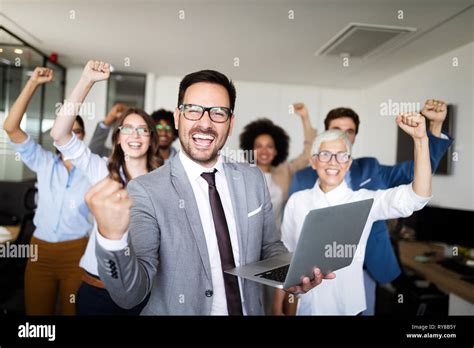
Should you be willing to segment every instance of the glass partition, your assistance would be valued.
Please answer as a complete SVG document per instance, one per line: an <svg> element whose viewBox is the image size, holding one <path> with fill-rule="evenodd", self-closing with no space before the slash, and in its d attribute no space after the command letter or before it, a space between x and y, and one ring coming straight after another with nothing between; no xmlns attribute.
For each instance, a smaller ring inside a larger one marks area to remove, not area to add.
<svg viewBox="0 0 474 348"><path fill-rule="evenodd" d="M49 133L54 120L57 104L62 102L64 98L65 68L54 62L49 61L47 56L31 46L0 25L0 181L21 181L34 178L34 174L21 162L8 143L8 139L3 129L3 122L11 107L36 66L45 66L54 69L55 77L53 81L40 87L36 92L31 101L21 123L21 128L29 134L36 141L49 150L55 151Z"/></svg>

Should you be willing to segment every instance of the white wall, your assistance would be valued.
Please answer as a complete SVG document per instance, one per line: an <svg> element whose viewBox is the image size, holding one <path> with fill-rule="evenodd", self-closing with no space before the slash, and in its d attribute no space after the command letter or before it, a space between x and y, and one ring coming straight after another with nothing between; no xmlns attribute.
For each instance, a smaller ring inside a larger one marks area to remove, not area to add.
<svg viewBox="0 0 474 348"><path fill-rule="evenodd" d="M430 204L446 207L474 210L474 171L473 136L474 132L473 111L473 101L474 96L472 63L474 54L474 43L466 45L363 90L336 89L312 86L285 85L243 81L235 81L237 91L236 110L236 125L233 133L227 142L227 146L232 149L238 149L238 136L245 125L260 117L267 117L283 127L291 137L290 159L301 153L303 146L303 131L297 115L288 114L288 107L292 102L301 101L307 103L313 125L320 130L324 130L323 121L328 111L334 107L345 106L353 108L361 117L361 125L354 151L354 157L369 156L377 157L382 164L394 164L396 160L397 128L393 116L382 116L380 104L390 100L401 103L413 102L422 104L425 99L434 98L445 100L456 106L455 123L455 149L460 159L454 163L453 174L449 176L434 176L434 197ZM182 77L148 75L145 110L149 112L161 108L172 110L176 107L179 83ZM86 100L94 105L95 114L85 117L87 135L86 142L90 139L97 122L106 115L106 82L96 84ZM68 70L67 76L66 95L68 95L79 78L82 68ZM452 61L455 56L459 62L459 67L452 67Z"/></svg>
<svg viewBox="0 0 474 348"><path fill-rule="evenodd" d="M454 132L455 140L454 151L458 153L459 160L453 163L453 174L448 176L436 175L433 180L433 192L434 196L430 204L453 208L474 210L474 149L473 136L474 132L473 111L473 60L474 42L466 45L384 81L367 89L364 98L367 109L366 117L363 121L363 131L357 139L364 151L376 157L382 162L389 164L395 163L396 155L396 126L392 117L380 115L380 104L389 100L400 102L418 102L423 103L425 99L433 98L445 100L456 107L454 116L455 128ZM460 64L454 68L452 63L455 56Z"/></svg>
<svg viewBox="0 0 474 348"><path fill-rule="evenodd" d="M236 118L235 127L226 144L230 149L239 149L239 136L244 126L258 118L265 117L269 118L285 129L291 138L289 159L296 157L303 149L303 131L299 116L289 113L289 106L294 102L304 102L308 108L313 126L320 130L324 129L323 122L325 116L330 109L342 105L350 105L356 108L361 108L361 92L353 90L340 90L308 86L275 84L241 81L234 81L237 93L235 112ZM157 78L155 92L156 90L155 109L162 108L172 110L176 108L180 77L165 76Z"/></svg>

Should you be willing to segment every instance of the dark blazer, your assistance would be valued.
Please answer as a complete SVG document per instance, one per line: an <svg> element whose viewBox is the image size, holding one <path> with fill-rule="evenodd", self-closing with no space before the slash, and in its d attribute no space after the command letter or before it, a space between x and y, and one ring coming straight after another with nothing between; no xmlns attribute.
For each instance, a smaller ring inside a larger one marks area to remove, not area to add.
<svg viewBox="0 0 474 348"><path fill-rule="evenodd" d="M111 153L111 149L106 147L105 144L109 133L113 126L106 128L101 127L101 121L97 125L93 135L90 141L89 146L91 152L96 154L102 157L109 157Z"/></svg>

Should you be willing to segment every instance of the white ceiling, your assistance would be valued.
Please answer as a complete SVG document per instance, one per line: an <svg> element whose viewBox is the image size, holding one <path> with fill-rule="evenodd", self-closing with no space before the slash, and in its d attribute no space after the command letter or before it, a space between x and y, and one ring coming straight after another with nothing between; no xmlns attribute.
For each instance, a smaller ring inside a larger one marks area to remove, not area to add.
<svg viewBox="0 0 474 348"><path fill-rule="evenodd" d="M109 61L119 70L181 76L192 71L208 68L220 70L236 80L243 80L353 88L368 86L469 42L473 41L474 0L227 0L214 1L208 0L161 0L98 0L94 1L52 0L41 1L29 0L0 0L0 23L45 53L57 52L61 63L67 66L83 65L90 57ZM414 36L400 47L393 47L381 54L367 59L349 59L349 67L343 67L342 58L318 56L314 53L337 33L351 22L411 27L418 28ZM403 10L404 20L397 19L398 10ZM290 9L294 13L294 20L288 19ZM124 61L128 58L131 67L124 67ZM237 57L240 65L234 66ZM184 20L179 17L183 10Z"/></svg>

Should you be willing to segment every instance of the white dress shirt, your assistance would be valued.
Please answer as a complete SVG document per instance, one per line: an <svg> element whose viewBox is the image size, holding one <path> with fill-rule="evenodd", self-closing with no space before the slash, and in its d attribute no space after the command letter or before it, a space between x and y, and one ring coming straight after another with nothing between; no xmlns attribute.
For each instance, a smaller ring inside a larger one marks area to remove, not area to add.
<svg viewBox="0 0 474 348"><path fill-rule="evenodd" d="M205 179L200 175L204 172L212 172L217 169L215 176L216 187L219 193L223 207L227 223L236 267L240 265L240 258L236 224L231 198L222 162L222 156L219 156L218 160L213 168L207 168L200 165L189 158L183 151L179 151L178 155L187 175L192 187L197 204L206 242L211 268L211 276L213 287L213 300L211 310L211 315L228 315L224 281L219 250L208 193L208 184ZM128 232L123 236L121 240L109 240L100 235L95 227L94 231L97 235L97 239L99 243L104 249L111 250L123 250L127 245L127 240ZM242 287L239 278L239 285L242 302L243 301ZM242 303L243 313L246 314L244 303Z"/></svg>
<svg viewBox="0 0 474 348"><path fill-rule="evenodd" d="M212 172L217 169L215 176L216 187L222 202L223 207L227 223L234 257L235 265L240 267L240 258L237 234L236 225L231 198L222 162L222 156L219 156L218 160L213 168L209 168L203 167L189 158L183 151L179 151L179 156L192 187L197 204L201 221L205 236L210 262L213 287L213 303L211 309L211 315L228 315L224 281L220 256L209 198L208 187L208 182L200 176L204 172ZM242 301L243 296L239 280L239 285Z"/></svg>
<svg viewBox="0 0 474 348"><path fill-rule="evenodd" d="M299 296L297 315L356 315L366 309L365 293L363 275L363 266L366 244L374 221L383 220L409 216L415 211L423 208L431 197L421 197L414 192L411 185L402 185L391 189L372 191L364 189L356 191L351 190L344 181L336 188L326 193L320 190L319 179L313 188L294 193L287 202L282 225L282 240L289 251L294 251L300 234L305 217L310 210L343 204L373 198L374 202L358 245L356 254L352 262L348 267L335 271L336 279L330 280L325 280L318 286L307 293Z"/></svg>

